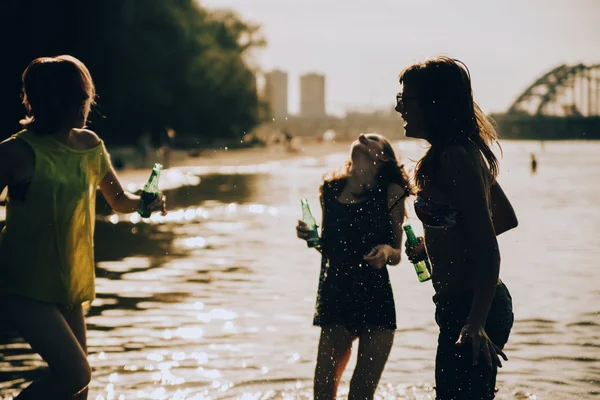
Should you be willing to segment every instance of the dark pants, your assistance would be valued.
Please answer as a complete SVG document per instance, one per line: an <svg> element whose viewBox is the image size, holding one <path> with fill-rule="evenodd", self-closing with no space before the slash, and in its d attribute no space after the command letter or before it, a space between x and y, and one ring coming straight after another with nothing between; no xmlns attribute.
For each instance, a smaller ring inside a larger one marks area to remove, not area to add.
<svg viewBox="0 0 600 400"><path fill-rule="evenodd" d="M473 292L455 294L435 295L433 299L436 305L436 321L440 329L436 359L436 400L486 400L495 398L495 390L497 370L497 365L489 367L482 353L477 366L472 366L472 346L468 343L462 346L454 345L466 321L472 304ZM511 295L503 283L497 286L495 295L487 317L485 329L492 342L502 349L507 342L514 320Z"/></svg>

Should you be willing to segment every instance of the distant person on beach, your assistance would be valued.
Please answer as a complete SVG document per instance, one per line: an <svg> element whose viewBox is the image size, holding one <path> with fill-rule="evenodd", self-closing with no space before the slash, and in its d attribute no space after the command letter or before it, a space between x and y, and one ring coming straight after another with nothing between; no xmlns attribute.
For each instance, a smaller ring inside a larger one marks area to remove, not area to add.
<svg viewBox="0 0 600 400"><path fill-rule="evenodd" d="M294 147L294 137L287 128L285 128L281 130L284 138L285 148L285 150L289 153L294 153L298 151L298 149Z"/></svg>
<svg viewBox="0 0 600 400"><path fill-rule="evenodd" d="M407 175L398 162L391 144L385 137L377 134L362 134L352 143L350 158L344 167L325 179L320 189L320 195L323 219L321 244L322 264L315 315L313 323L321 328L314 382L314 400L335 399L340 379L350 357L353 341L359 339L357 364L350 384L349 399L372 399L391 350L396 328L396 311L387 266L398 264L401 256L402 226L405 215L404 199L410 192ZM299 220L297 235L300 239L307 240L307 226Z"/></svg>
<svg viewBox="0 0 600 400"><path fill-rule="evenodd" d="M537 170L537 167L538 163L536 157L534 153L530 153L530 159L531 157L530 165L532 174L535 174Z"/></svg>
<svg viewBox="0 0 600 400"><path fill-rule="evenodd" d="M433 299L436 306L435 319L439 327L435 377L436 400L454 399L494 399L497 367L501 367L500 357L507 359L502 350L507 341L514 321L511 296L506 286L499 278L500 254L496 236L518 225L513 208L496 180L499 164L490 147L496 140L496 133L473 99L470 76L464 64L451 58L439 57L404 68L398 79L403 88L397 96L396 110L402 114L406 136L426 140L431 147L418 162L414 173L418 193L414 205L417 216L422 221L425 233L423 245L407 255L413 262L429 256L432 267L432 282L436 293Z"/></svg>
<svg viewBox="0 0 600 400"><path fill-rule="evenodd" d="M165 129L165 134L161 140L162 143L158 151L158 152L161 157L162 165L166 168L171 168L171 160L174 140L176 133L175 129L169 128Z"/></svg>
<svg viewBox="0 0 600 400"><path fill-rule="evenodd" d="M94 230L96 190L98 185L107 201L114 210L125 213L133 212L137 209L140 198L124 190L115 173L103 142L96 134L86 128L86 121L95 97L95 88L89 71L81 61L68 55L34 59L22 74L23 102L27 115L21 122L24 129L0 144L0 192L8 186L6 224L0 235L0 307L4 325L12 326L48 364L51 374L45 379L33 382L17 396L16 400L37 399L86 399L92 371L87 358L84 306L95 299L93 234ZM166 212L165 197L161 194L150 206L150 210Z"/></svg>
<svg viewBox="0 0 600 400"><path fill-rule="evenodd" d="M140 165L144 166L148 166L151 162L152 150L152 139L150 134L147 130L139 137L137 142L141 161Z"/></svg>

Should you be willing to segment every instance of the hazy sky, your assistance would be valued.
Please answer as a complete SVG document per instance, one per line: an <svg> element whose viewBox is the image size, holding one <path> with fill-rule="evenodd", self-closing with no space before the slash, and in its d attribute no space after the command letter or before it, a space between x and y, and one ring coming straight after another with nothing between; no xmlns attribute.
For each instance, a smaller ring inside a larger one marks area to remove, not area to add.
<svg viewBox="0 0 600 400"><path fill-rule="evenodd" d="M210 8L232 8L244 18L261 24L269 46L257 54L256 63L266 70L280 68L289 72L289 106L292 114L298 111L298 76L308 70L326 74L327 112L340 114L347 109L391 106L398 88L397 75L405 65L435 55L449 55L464 61L471 71L476 99L485 111L504 111L533 80L548 70L560 64L592 63L600 65L600 0L316 0L201 0L200 3Z"/></svg>

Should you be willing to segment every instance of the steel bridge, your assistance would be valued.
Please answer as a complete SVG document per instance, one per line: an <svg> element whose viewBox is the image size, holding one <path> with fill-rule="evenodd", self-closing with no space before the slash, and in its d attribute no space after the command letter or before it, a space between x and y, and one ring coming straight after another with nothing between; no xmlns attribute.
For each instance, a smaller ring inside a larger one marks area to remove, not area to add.
<svg viewBox="0 0 600 400"><path fill-rule="evenodd" d="M556 139L600 139L600 64L592 65L576 64L578 65L561 65L548 71L530 84L516 99L505 113L490 115L496 123L500 138L513 139L547 140ZM400 139L404 137L401 127L401 119L397 113L392 112L368 115L359 113L350 114L343 118L328 117L320 118L304 118L296 116L263 124L262 129L269 131L278 131L286 129L299 136L318 136L328 129L336 131L340 137L355 137L358 133L368 131L377 131L394 139Z"/></svg>
<svg viewBox="0 0 600 400"><path fill-rule="evenodd" d="M542 139L600 139L600 64L592 65L576 64L578 65L561 65L549 71L530 84L516 99L505 114L492 115L498 126L500 136L505 138Z"/></svg>

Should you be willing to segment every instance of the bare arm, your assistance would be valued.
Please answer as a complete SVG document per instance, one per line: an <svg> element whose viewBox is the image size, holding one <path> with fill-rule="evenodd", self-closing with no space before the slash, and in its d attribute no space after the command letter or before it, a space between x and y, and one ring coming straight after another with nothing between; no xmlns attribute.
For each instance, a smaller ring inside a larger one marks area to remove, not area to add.
<svg viewBox="0 0 600 400"><path fill-rule="evenodd" d="M388 265L397 265L401 261L403 232L402 226L405 216L405 201L402 201L394 207L390 213L390 219L392 224L393 244L389 248ZM403 188L396 184L391 184L388 189L388 208L392 206L397 200L402 198L405 194Z"/></svg>
<svg viewBox="0 0 600 400"><path fill-rule="evenodd" d="M510 202L498 182L494 182L490 189L492 211L493 217L493 225L497 236L518 226L518 221L514 210Z"/></svg>
<svg viewBox="0 0 600 400"><path fill-rule="evenodd" d="M111 165L109 170L99 184L100 189L105 199L113 210L122 213L130 213L136 210L140 200L140 197L124 190L115 172L114 168ZM85 129L76 130L78 140L85 144L86 147L91 148L99 145L101 141L98 135L92 131Z"/></svg>
<svg viewBox="0 0 600 400"><path fill-rule="evenodd" d="M100 182L99 187L105 199L113 210L120 213L131 213L137 210L140 200L140 196L127 191L123 188L114 169L111 165L109 170ZM92 148L99 145L101 141L97 134L92 131L85 129L74 130L77 134L76 138L84 144L88 148ZM154 211L161 210L163 214L166 214L166 208L164 198L161 193L149 206L149 210Z"/></svg>
<svg viewBox="0 0 600 400"><path fill-rule="evenodd" d="M405 210L404 202L402 201L395 206L390 212L390 218L392 225L392 237L393 241L392 245L388 244L379 245L373 248L363 259L372 267L378 269L382 268L386 265L397 265L401 259L402 234L403 236L402 226ZM388 210L398 200L402 198L404 194L404 189L400 186L396 184L390 184L388 188Z"/></svg>
<svg viewBox="0 0 600 400"><path fill-rule="evenodd" d="M472 348L472 364L477 366L482 352L490 368L495 364L502 368L501 357L507 360L506 355L491 340L485 330L485 324L489 310L495 294L499 275L500 263L500 255L494 226L488 210L488 204L480 155L471 153L461 146L454 146L446 149L441 158L441 166L442 175L452 197L462 216L462 221L466 237L465 242L468 247L469 261L473 266L473 275L475 282L473 290L474 294L469 314L456 342L457 345L465 345L469 340Z"/></svg>
<svg viewBox="0 0 600 400"><path fill-rule="evenodd" d="M140 200L140 196L134 194L124 190L112 166L110 170L100 183L100 189L104 197L113 210L122 213L131 213L137 210Z"/></svg>
<svg viewBox="0 0 600 400"><path fill-rule="evenodd" d="M469 246L468 253L470 257L469 261L473 263L475 283L473 301L466 325L477 327L483 327L494 295L499 275L500 255L494 227L488 210L483 173L479 158L460 146L454 146L445 150L441 158L441 166L442 176L452 197L462 216L462 220L466 235L465 243Z"/></svg>

